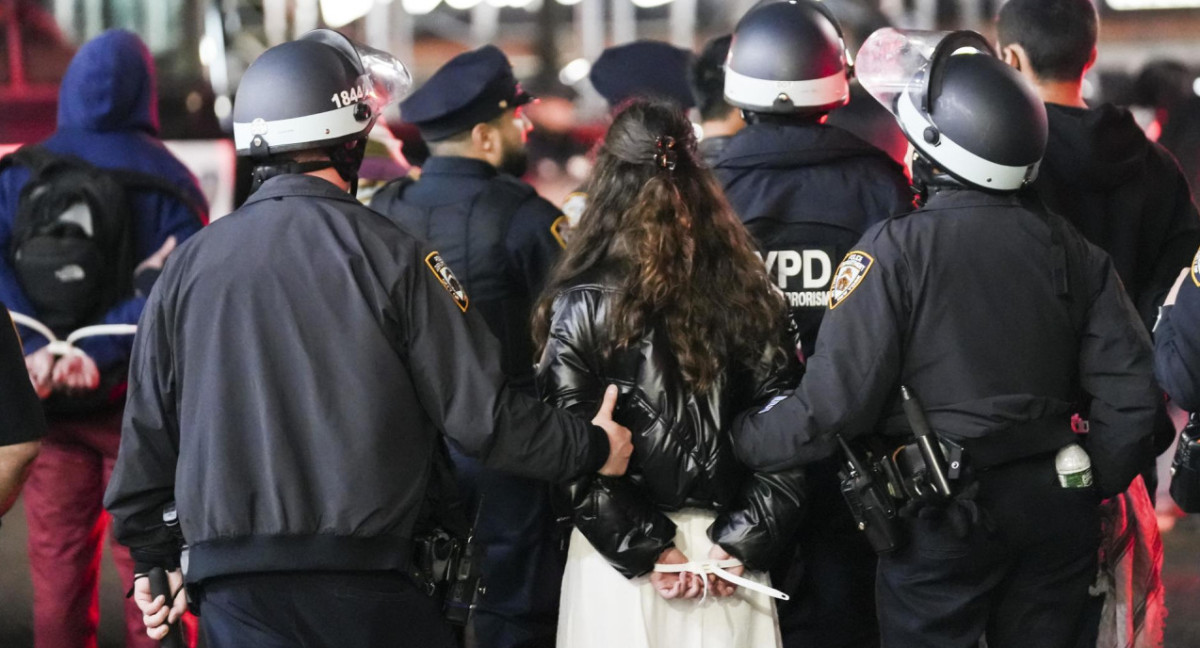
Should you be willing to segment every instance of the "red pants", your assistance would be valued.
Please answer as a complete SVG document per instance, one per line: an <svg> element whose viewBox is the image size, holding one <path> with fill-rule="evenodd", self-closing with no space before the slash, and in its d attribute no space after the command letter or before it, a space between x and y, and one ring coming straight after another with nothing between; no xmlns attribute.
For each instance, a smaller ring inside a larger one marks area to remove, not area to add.
<svg viewBox="0 0 1200 648"><path fill-rule="evenodd" d="M34 626L35 648L96 648L99 613L99 581L102 546L111 518L102 508L102 498L116 458L119 443L122 411L118 409L83 418L50 419L49 429L23 492L28 524L28 543L34 595ZM141 613L131 598L125 601L126 647L131 648L156 648L158 644L146 635ZM110 545L122 584L121 596L131 588L133 575L133 561L128 550L114 541Z"/></svg>

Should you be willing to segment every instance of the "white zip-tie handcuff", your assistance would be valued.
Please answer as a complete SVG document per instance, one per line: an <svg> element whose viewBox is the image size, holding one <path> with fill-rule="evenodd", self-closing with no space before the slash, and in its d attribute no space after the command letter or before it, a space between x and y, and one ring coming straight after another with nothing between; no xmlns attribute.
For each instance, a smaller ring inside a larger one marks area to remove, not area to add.
<svg viewBox="0 0 1200 648"><path fill-rule="evenodd" d="M768 586L726 571L727 568L741 566L742 562L735 558L716 561L692 561L681 564L665 564L659 563L654 566L654 571L662 573L691 573L701 578L704 585L704 592L701 603L707 598L709 590L707 575L713 575L735 585L785 601L790 600L790 596L783 592Z"/></svg>
<svg viewBox="0 0 1200 648"><path fill-rule="evenodd" d="M83 338L108 335L134 335L137 330L137 326L133 324L110 324L87 326L76 330L70 333L65 340L58 339L50 329L40 321L26 315L9 310L9 314L15 323L31 329L45 338L49 342L45 347L50 354L57 356L84 355L83 351L76 347L75 343Z"/></svg>

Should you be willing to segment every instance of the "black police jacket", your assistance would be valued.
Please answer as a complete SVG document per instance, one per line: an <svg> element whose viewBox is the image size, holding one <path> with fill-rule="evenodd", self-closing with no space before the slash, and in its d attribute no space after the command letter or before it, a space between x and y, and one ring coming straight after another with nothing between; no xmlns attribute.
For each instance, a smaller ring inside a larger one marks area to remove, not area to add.
<svg viewBox="0 0 1200 648"><path fill-rule="evenodd" d="M47 426L43 408L32 386L25 364L21 341L11 323L0 322L0 446L13 445L41 439L45 434ZM0 319L8 316L7 307L0 301ZM0 502L1 508L5 502Z"/></svg>
<svg viewBox="0 0 1200 648"><path fill-rule="evenodd" d="M1197 251L1191 263L1189 275L1182 283L1175 304L1164 308L1160 319L1154 331L1155 357L1155 374L1161 386L1180 407L1191 412L1200 412L1200 251Z"/></svg>
<svg viewBox="0 0 1200 648"><path fill-rule="evenodd" d="M912 208L913 195L902 167L878 149L839 128L818 124L760 122L749 125L730 139L713 169L725 190L727 198L758 243L769 274L785 294L800 329L805 354L812 354L834 266L871 225Z"/></svg>
<svg viewBox="0 0 1200 648"><path fill-rule="evenodd" d="M501 343L504 370L516 386L533 393L533 351L528 317L547 277L563 248L562 230L567 220L552 204L540 197L532 187L511 176L501 174L487 162L459 157L431 157L424 166L419 181L402 179L389 184L374 195L371 207L433 245L457 275L477 309Z"/></svg>
<svg viewBox="0 0 1200 648"><path fill-rule="evenodd" d="M1111 256L1116 271L1147 328L1153 324L1159 306L1181 269L1187 266L1200 243L1200 220L1185 178L1174 159L1160 145L1149 141L1127 110L1106 104L1092 110L1047 104L1050 138L1034 189L1050 209L1064 216L1088 238Z"/></svg>
<svg viewBox="0 0 1200 648"><path fill-rule="evenodd" d="M873 226L839 267L830 294L830 309L822 324L821 343L799 388L773 408L741 417L734 431L739 455L752 468L771 470L788 468L833 455L836 433L848 439L873 432L897 436L911 435L899 398L900 385L911 387L923 402L932 430L965 446L969 460L983 467L1055 450L1075 441L1069 419L1083 405L1091 422L1085 443L1101 494L1122 493L1150 455L1149 441L1158 397L1153 382L1150 342L1107 257L1060 217L1030 210L1015 196L995 196L976 191L942 189L920 211Z"/></svg>
<svg viewBox="0 0 1200 648"><path fill-rule="evenodd" d="M736 413L795 384L800 368L792 353L792 363L786 371L769 372L761 368L730 371L705 394L693 394L684 386L664 331L656 329L625 350L614 350L608 334L608 312L615 287L601 276L562 291L555 297L549 340L537 369L538 389L546 401L579 413L594 411L608 384L618 384L622 392L614 418L632 430L635 449L627 476L619 478L588 476L574 486L574 523L588 540L620 573L631 578L651 571L660 553L673 545L675 526L663 512L695 507L716 510L719 515L709 531L710 538L752 570L765 570L789 544L805 507L804 472L794 469L776 473L752 473L734 458L728 427Z"/></svg>
<svg viewBox="0 0 1200 648"><path fill-rule="evenodd" d="M406 548L423 502L439 433L490 468L553 481L568 481L599 468L608 457L604 431L509 387L502 374L498 346L450 271L431 248L322 178L288 174L268 180L241 208L205 229L171 254L138 326L120 453L104 501L116 520L117 536L143 564L168 563L179 550L160 518L164 505L176 498L181 529L191 547L189 581L227 574L287 570L395 570L408 564Z"/></svg>

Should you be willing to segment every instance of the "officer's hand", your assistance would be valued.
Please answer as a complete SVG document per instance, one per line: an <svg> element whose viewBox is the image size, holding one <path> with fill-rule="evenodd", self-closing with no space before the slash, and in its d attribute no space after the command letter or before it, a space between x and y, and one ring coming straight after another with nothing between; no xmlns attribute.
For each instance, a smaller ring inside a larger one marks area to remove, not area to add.
<svg viewBox="0 0 1200 648"><path fill-rule="evenodd" d="M600 409L592 421L593 424L604 429L608 436L610 451L609 458L599 471L600 475L611 476L620 476L626 472L633 449L631 432L626 428L612 420L612 415L619 391L615 385L609 385L606 391Z"/></svg>
<svg viewBox="0 0 1200 648"><path fill-rule="evenodd" d="M649 575L650 583L655 590L663 599L693 598L703 591L703 583L700 577L687 572L660 572L654 571ZM661 554L656 562L660 564L687 564L688 558L678 549L673 547L666 550Z"/></svg>
<svg viewBox="0 0 1200 648"><path fill-rule="evenodd" d="M75 392L96 390L99 385L100 374L96 363L86 354L82 352L73 352L61 358L54 366L52 376L52 387L57 391Z"/></svg>
<svg viewBox="0 0 1200 648"><path fill-rule="evenodd" d="M53 391L52 374L57 358L44 347L39 350L25 356L26 368L35 391L40 399L46 399Z"/></svg>
<svg viewBox="0 0 1200 648"><path fill-rule="evenodd" d="M1170 306L1175 304L1179 292L1183 283L1190 273L1191 271L1190 267L1182 269L1164 301L1163 306Z"/></svg>
<svg viewBox="0 0 1200 648"><path fill-rule="evenodd" d="M726 597L735 593L737 589L737 585L714 575L709 575L711 592L716 596ZM711 560L718 561L728 560L733 557L719 545L714 544L708 555ZM744 565L740 565L733 567L725 568L725 571L736 576L740 576L744 574L745 569Z"/></svg>
<svg viewBox="0 0 1200 648"><path fill-rule="evenodd" d="M171 592L175 593L172 605L168 606L164 595L152 596L149 578L144 576L136 577L134 585L134 600L143 614L143 622L147 629L147 634L151 639L160 640L168 633L170 623L176 623L186 611L186 595L182 593L183 578L180 570L176 569L167 573Z"/></svg>

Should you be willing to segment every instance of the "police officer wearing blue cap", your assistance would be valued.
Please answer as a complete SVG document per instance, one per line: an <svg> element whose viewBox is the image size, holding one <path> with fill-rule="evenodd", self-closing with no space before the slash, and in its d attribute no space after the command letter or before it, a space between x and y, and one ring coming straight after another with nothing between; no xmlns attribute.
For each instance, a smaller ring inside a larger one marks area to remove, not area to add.
<svg viewBox="0 0 1200 648"><path fill-rule="evenodd" d="M671 101L686 111L696 105L688 81L688 72L694 60L693 52L660 41L641 40L605 49L593 64L589 72L589 79L596 91L614 108L631 98L645 98Z"/></svg>
<svg viewBox="0 0 1200 648"><path fill-rule="evenodd" d="M651 40L641 40L606 48L591 66L588 79L596 91L613 110L632 99L650 99L670 102L686 112L696 105L689 81L689 71L695 59L692 52L661 41ZM567 196L561 208L576 223L587 205L588 194L581 189Z"/></svg>
<svg viewBox="0 0 1200 648"><path fill-rule="evenodd" d="M432 152L418 180L403 178L383 188L372 198L371 207L432 244L458 275L472 302L502 344L504 371L514 386L534 394L529 315L547 274L562 250L566 217L519 178L526 170L525 137L530 127L521 109L534 99L522 90L504 53L490 45L457 56L439 70L400 106L403 117L416 125ZM543 482L478 470L477 464L455 454L460 483L481 495L475 536L485 549L483 572L486 589L473 620L481 647L553 645L564 554L558 548L550 487Z"/></svg>

